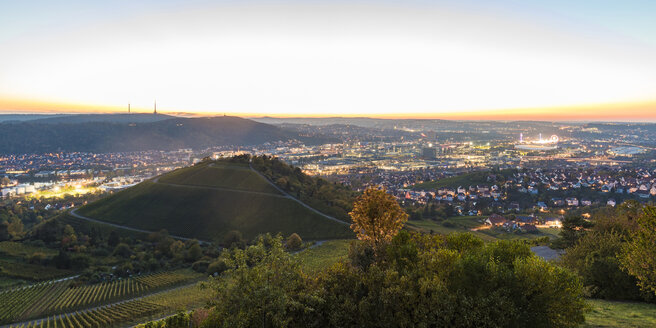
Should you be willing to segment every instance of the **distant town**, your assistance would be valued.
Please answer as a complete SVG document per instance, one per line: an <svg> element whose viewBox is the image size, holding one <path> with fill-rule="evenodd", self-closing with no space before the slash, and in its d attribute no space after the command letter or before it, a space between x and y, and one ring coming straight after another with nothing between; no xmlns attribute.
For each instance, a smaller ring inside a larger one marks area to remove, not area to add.
<svg viewBox="0 0 656 328"><path fill-rule="evenodd" d="M654 146L655 132L645 125L611 124L510 123L492 122L474 123L439 121L415 121L355 120L352 125L342 121L283 121L261 120L304 134L328 136L339 141L317 145L306 145L297 140L279 141L253 146L224 146L201 149L182 149L170 151L115 152L105 153L75 152L56 152L40 154L12 154L0 155L1 194L4 199L15 198L48 199L66 194L105 193L129 187L163 173L199 162L204 158L216 159L242 154L275 156L302 169L305 173L340 182L360 191L371 185L382 185L402 202L413 204L451 204L458 215L478 215L492 213L556 213L568 209L603 204L614 206L627 199L646 201L656 199L656 150ZM431 185L430 181L446 181Z"/></svg>

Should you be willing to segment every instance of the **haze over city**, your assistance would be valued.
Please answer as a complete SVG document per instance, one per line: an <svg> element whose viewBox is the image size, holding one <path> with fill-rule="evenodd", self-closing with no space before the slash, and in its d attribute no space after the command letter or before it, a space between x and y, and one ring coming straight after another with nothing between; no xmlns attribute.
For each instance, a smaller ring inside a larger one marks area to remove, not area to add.
<svg viewBox="0 0 656 328"><path fill-rule="evenodd" d="M247 117L266 116L291 117L354 116L397 118L606 121L656 121L656 4L652 1L591 2L543 1L402 1L166 1L37 1L3 2L0 6L0 42L7 51L0 52L0 111L7 113L51 113L126 112L129 102L133 112L151 112L156 98L160 113L226 114Z"/></svg>
<svg viewBox="0 0 656 328"><path fill-rule="evenodd" d="M252 328L375 328L390 327L521 328L656 328L656 0L88 0L0 0L0 328Z"/></svg>

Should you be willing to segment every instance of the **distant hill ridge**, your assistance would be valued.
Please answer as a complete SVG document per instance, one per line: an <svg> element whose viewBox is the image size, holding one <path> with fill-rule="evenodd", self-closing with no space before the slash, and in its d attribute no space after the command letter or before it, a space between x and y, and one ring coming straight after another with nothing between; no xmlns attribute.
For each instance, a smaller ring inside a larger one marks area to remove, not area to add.
<svg viewBox="0 0 656 328"><path fill-rule="evenodd" d="M267 142L298 140L308 144L318 144L335 140L327 138L302 136L297 132L286 130L275 126L237 117L227 116L192 118L183 118L157 114L98 114L48 118L19 122L8 122L0 123L0 153L33 153L61 151L110 152L154 150L171 150L183 148L203 148L226 145L255 145Z"/></svg>

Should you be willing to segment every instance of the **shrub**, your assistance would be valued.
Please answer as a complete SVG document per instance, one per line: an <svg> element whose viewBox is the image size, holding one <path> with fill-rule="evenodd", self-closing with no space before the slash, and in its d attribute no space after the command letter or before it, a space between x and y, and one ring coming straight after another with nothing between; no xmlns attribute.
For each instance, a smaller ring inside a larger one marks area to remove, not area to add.
<svg viewBox="0 0 656 328"><path fill-rule="evenodd" d="M636 300L641 298L641 294L634 278L622 270L617 256L621 251L624 243L622 237L616 233L608 233L590 232L580 238L573 247L568 248L561 261L564 266L576 272L582 277L583 283L586 288L586 294L590 297L627 300Z"/></svg>
<svg viewBox="0 0 656 328"><path fill-rule="evenodd" d="M301 237L297 234L296 233L292 233L288 238L285 244L285 248L292 251L299 250L302 246L302 241Z"/></svg>
<svg viewBox="0 0 656 328"><path fill-rule="evenodd" d="M208 272L210 262L205 260L200 260L198 261L197 261L192 264L192 268L194 271L203 273Z"/></svg>
<svg viewBox="0 0 656 328"><path fill-rule="evenodd" d="M113 255L115 256L119 256L124 258L128 258L132 253L130 246L124 243L119 243L114 250Z"/></svg>
<svg viewBox="0 0 656 328"><path fill-rule="evenodd" d="M210 264L209 265L207 269L207 273L211 275L219 275L225 271L228 267L224 260L220 259L215 261Z"/></svg>

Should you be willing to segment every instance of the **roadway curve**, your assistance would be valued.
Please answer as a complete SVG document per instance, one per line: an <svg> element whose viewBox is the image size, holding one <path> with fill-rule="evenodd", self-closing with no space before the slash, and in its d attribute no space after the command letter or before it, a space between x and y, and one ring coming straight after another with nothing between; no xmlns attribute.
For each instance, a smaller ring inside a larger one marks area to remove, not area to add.
<svg viewBox="0 0 656 328"><path fill-rule="evenodd" d="M336 222L342 224L347 225L351 225L348 223L331 216L325 214L311 207L300 200L294 197L279 187L258 171L253 168L251 163L249 161L249 168L257 174L285 196L285 197L290 199L298 203L304 207L317 214L325 218Z"/></svg>
<svg viewBox="0 0 656 328"><path fill-rule="evenodd" d="M155 232L153 231L145 230L117 224L112 223L91 218L81 215L77 213L77 209L72 209L69 213L76 218L100 224L106 225L117 228L131 231L149 234ZM202 244L210 244L210 241L199 240L195 238L189 238L180 236L172 235L168 235L173 238L185 241L192 240L198 240Z"/></svg>

